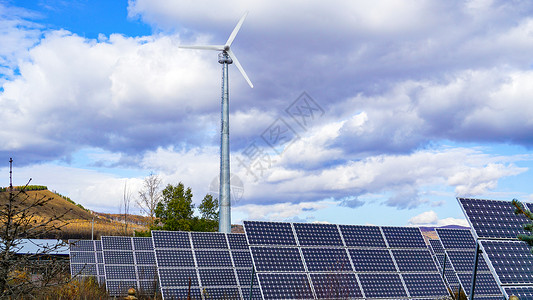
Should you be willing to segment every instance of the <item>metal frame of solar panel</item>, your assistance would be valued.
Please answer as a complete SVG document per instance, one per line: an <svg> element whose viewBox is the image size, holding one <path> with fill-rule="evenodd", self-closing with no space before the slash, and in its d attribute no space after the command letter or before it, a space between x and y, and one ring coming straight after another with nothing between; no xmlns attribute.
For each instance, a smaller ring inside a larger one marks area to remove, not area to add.
<svg viewBox="0 0 533 300"><path fill-rule="evenodd" d="M102 245L106 286L109 295L114 296L126 295L129 288L135 288L139 294L146 295L152 295L158 290L158 279L153 246L152 237L102 236Z"/></svg>
<svg viewBox="0 0 533 300"><path fill-rule="evenodd" d="M459 229L437 228L435 230L440 240L447 257L447 267L454 271L464 293L468 296L470 292L472 280L472 273L474 265L474 261L476 241L475 241L471 231L467 229ZM497 284L492 275L484 258L479 257L476 279L476 288L473 295L483 297L498 297L501 299L503 296Z"/></svg>
<svg viewBox="0 0 533 300"><path fill-rule="evenodd" d="M69 242L69 253L71 276L82 279L91 277L95 277L100 284L105 283L105 278L103 261L101 241L97 240L73 240L72 238Z"/></svg>
<svg viewBox="0 0 533 300"><path fill-rule="evenodd" d="M250 252L244 234L229 234L214 232L186 232L152 231L153 240L160 283L163 299L182 298L187 298L189 291L189 280L190 282L190 295L192 299L249 299L252 274L252 262ZM252 289L252 299L262 299L257 284L257 278L254 273L254 285Z"/></svg>
<svg viewBox="0 0 533 300"><path fill-rule="evenodd" d="M445 285L440 276L421 233L418 228L296 223L244 221L244 228L259 281L259 285L263 299L418 299L448 295Z"/></svg>
<svg viewBox="0 0 533 300"><path fill-rule="evenodd" d="M458 202L466 217L471 227L484 259L486 261L493 278L506 299L513 293L517 292L521 299L533 299L533 263L533 256L524 242L518 241L517 235L521 233L527 233L523 228L524 224L529 223L529 219L524 216L514 214L514 207L510 201L463 198L457 198ZM532 203L527 203L526 208L531 210Z"/></svg>

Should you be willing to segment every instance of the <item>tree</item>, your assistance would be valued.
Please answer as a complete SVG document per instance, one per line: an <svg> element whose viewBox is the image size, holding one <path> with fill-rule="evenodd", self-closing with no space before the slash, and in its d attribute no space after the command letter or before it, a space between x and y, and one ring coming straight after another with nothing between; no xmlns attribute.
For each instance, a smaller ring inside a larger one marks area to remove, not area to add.
<svg viewBox="0 0 533 300"><path fill-rule="evenodd" d="M38 259L66 245L62 243L43 247L36 253L28 255L17 255L16 251L20 249L26 239L37 239L54 232L58 232L64 226L68 224L62 219L68 211L61 214L55 214L44 219L32 214L35 209L45 206L53 199L45 197L32 197L25 191L31 180L24 186L15 191L10 178L10 184L8 191L0 193L0 299L28 297L38 289L59 284L57 277L63 274L68 267L68 264L53 260L43 265ZM28 270L39 270L39 280L34 280ZM10 176L12 168L13 159L10 159Z"/></svg>
<svg viewBox="0 0 533 300"><path fill-rule="evenodd" d="M172 230L191 231L193 224L194 205L192 201L193 194L190 188L185 188L184 184L180 182L177 186L175 186L168 184L162 192L162 200L156 205L155 214L162 226L157 226L157 228L165 230Z"/></svg>
<svg viewBox="0 0 533 300"><path fill-rule="evenodd" d="M527 210L521 202L516 199L512 199L512 203L515 207L515 214L522 214L528 218L531 222L523 226L524 230L528 231L528 232L532 233L533 229L533 215L531 211ZM530 250L533 254L533 235L529 234L519 234L517 238L525 242L531 247Z"/></svg>
<svg viewBox="0 0 533 300"><path fill-rule="evenodd" d="M200 212L201 216L198 223L198 231L205 231L212 232L218 230L219 222L219 218L218 199L214 198L209 194L207 194L202 201L198 208Z"/></svg>
<svg viewBox="0 0 533 300"><path fill-rule="evenodd" d="M139 197L136 201L137 205L142 211L144 213L150 217L150 226L154 225L155 213L156 208L161 198L161 194L160 187L162 182L159 176L151 173L149 176L144 179L143 184L143 188L139 192Z"/></svg>

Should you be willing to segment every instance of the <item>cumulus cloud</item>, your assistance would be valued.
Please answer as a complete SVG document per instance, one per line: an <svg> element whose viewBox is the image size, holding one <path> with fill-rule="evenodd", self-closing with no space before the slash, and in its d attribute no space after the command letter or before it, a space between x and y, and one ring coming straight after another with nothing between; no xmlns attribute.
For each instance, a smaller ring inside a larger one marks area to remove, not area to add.
<svg viewBox="0 0 533 300"><path fill-rule="evenodd" d="M450 218L439 219L437 213L431 210L432 211L427 211L413 217L409 219L408 224L414 226L429 226L440 227L450 225L456 225L460 226L469 227L468 222L464 219L460 219L449 217Z"/></svg>

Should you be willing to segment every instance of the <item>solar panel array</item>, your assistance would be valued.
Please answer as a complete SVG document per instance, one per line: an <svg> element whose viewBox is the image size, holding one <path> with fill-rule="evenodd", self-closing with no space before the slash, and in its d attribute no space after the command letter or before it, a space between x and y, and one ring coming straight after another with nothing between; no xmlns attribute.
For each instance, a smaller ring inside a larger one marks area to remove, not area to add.
<svg viewBox="0 0 533 300"><path fill-rule="evenodd" d="M115 296L126 295L129 288L135 288L140 294L147 295L153 295L157 290L158 285L157 280L158 279L153 246L152 242L152 238L146 237L103 236L101 239L103 254L106 288L110 296Z"/></svg>
<svg viewBox="0 0 533 300"><path fill-rule="evenodd" d="M248 299L252 277L252 260L245 236L241 234L235 234L195 232L152 231L152 235L159 279L163 299L187 299L190 285L190 295L192 299ZM253 299L261 299L260 291L257 285L257 276L254 275L254 285L251 291ZM275 278L270 278L274 282L285 279Z"/></svg>
<svg viewBox="0 0 533 300"><path fill-rule="evenodd" d="M442 246L448 258L446 268L450 270L450 274L446 274L446 278L448 282L454 282L456 279L467 296L470 294L474 264L476 243L470 230L458 229L454 229L436 228L436 232L442 244ZM502 293L499 289L497 283L494 279L484 258L481 255L478 260L478 264L476 276L476 283L474 293L474 297L495 297L502 298ZM457 286L454 290L457 291Z"/></svg>
<svg viewBox="0 0 533 300"><path fill-rule="evenodd" d="M436 239L429 239L429 247L433 254L434 260L441 275L441 277L444 269L444 279L446 284L451 291L456 292L459 290L460 283L456 273L451 265L448 257L446 257L446 262L444 262L445 252L444 248L440 240Z"/></svg>
<svg viewBox="0 0 533 300"><path fill-rule="evenodd" d="M102 284L105 282L104 263L102 253L102 246L101 241L89 240L69 240L70 250L70 264L71 276L83 279L92 277L96 278L98 282Z"/></svg>
<svg viewBox="0 0 533 300"><path fill-rule="evenodd" d="M244 226L251 252L254 266L257 272L262 299L352 299L356 298L397 299L424 299L449 295L435 265L419 228L315 224L244 221Z"/></svg>
<svg viewBox="0 0 533 300"><path fill-rule="evenodd" d="M529 223L529 219L522 215L514 215L514 207L510 201L458 198L459 203L468 221L471 225L489 269L500 290L507 298L513 294L522 299L533 299L533 257L526 243L518 240L517 235L521 233L527 233L523 228L524 224ZM531 209L531 204L526 204L527 208Z"/></svg>

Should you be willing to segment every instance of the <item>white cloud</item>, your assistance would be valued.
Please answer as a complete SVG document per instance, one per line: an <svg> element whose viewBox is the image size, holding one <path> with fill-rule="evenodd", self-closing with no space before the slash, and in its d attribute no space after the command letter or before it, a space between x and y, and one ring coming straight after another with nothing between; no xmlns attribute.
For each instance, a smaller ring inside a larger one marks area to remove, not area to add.
<svg viewBox="0 0 533 300"><path fill-rule="evenodd" d="M420 214L409 219L408 224L414 226L431 226L440 227L450 225L456 225L460 226L469 227L468 222L464 219L460 219L449 217L450 218L439 219L437 213L431 210L432 211L427 211Z"/></svg>
<svg viewBox="0 0 533 300"><path fill-rule="evenodd" d="M235 207L232 209L238 212L246 214L248 220L258 220L281 221L293 220L300 217L305 212L320 210L334 204L330 201L321 201L317 202L303 202L295 204L288 202L266 205L248 204Z"/></svg>

